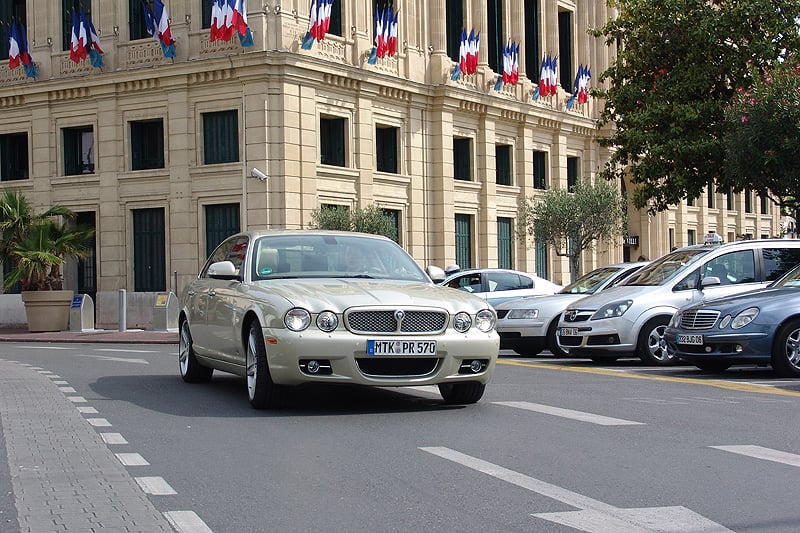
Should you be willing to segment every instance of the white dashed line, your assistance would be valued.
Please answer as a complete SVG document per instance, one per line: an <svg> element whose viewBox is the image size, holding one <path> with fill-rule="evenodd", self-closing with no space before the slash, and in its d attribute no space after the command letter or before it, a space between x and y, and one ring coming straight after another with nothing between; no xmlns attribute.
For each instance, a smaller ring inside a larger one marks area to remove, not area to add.
<svg viewBox="0 0 800 533"><path fill-rule="evenodd" d="M212 530L201 520L197 514L191 511L172 511L163 513L165 517L176 530L181 533L212 533Z"/></svg>
<svg viewBox="0 0 800 533"><path fill-rule="evenodd" d="M53 380L52 383L54 383L56 385L68 385L69 383L68 381L64 380Z"/></svg>
<svg viewBox="0 0 800 533"><path fill-rule="evenodd" d="M117 445L128 444L128 441L119 433L114 433L108 432L110 433L100 433L100 436L105 443L109 445Z"/></svg>
<svg viewBox="0 0 800 533"><path fill-rule="evenodd" d="M151 465L140 454L136 453L117 453L116 456L121 463L125 466L146 466Z"/></svg>
<svg viewBox="0 0 800 533"><path fill-rule="evenodd" d="M87 401L84 397L80 396L68 396L67 399L72 402L75 403L87 403Z"/></svg>
<svg viewBox="0 0 800 533"><path fill-rule="evenodd" d="M98 411L93 407L77 407L77 409L80 413L85 414L98 414Z"/></svg>
<svg viewBox="0 0 800 533"><path fill-rule="evenodd" d="M730 445L728 446L709 446L712 448L737 454L798 467L800 467L800 455L789 453L754 445Z"/></svg>
<svg viewBox="0 0 800 533"><path fill-rule="evenodd" d="M492 403L551 415L606 426L631 425L644 425L643 423L599 415L578 411L527 402L492 402Z"/></svg>
<svg viewBox="0 0 800 533"><path fill-rule="evenodd" d="M87 418L87 422L91 425L95 427L111 427L112 425L107 419L103 418Z"/></svg>
<svg viewBox="0 0 800 533"><path fill-rule="evenodd" d="M152 495L174 495L178 493L161 477L134 477L135 480L145 493Z"/></svg>
<svg viewBox="0 0 800 533"><path fill-rule="evenodd" d="M72 387L65 386L61 386L60 385L59 390L65 393L74 393L77 391Z"/></svg>

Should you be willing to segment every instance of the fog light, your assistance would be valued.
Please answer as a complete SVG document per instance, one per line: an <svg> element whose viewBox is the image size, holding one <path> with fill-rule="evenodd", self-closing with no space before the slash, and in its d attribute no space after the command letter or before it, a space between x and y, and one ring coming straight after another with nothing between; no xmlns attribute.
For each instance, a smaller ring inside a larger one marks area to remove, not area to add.
<svg viewBox="0 0 800 533"><path fill-rule="evenodd" d="M470 365L470 369L473 373L477 373L479 372L483 369L483 365L482 361L478 360L473 360Z"/></svg>
<svg viewBox="0 0 800 533"><path fill-rule="evenodd" d="M306 369L308 373L315 374L319 371L320 367L320 365L318 361L314 360L309 360L306 365Z"/></svg>
<svg viewBox="0 0 800 533"><path fill-rule="evenodd" d="M737 344L734 349L737 353L741 353L743 351L743 347L742 346Z"/></svg>
<svg viewBox="0 0 800 533"><path fill-rule="evenodd" d="M705 349L706 352L709 353L712 351L712 347L710 346L706 346Z"/></svg>

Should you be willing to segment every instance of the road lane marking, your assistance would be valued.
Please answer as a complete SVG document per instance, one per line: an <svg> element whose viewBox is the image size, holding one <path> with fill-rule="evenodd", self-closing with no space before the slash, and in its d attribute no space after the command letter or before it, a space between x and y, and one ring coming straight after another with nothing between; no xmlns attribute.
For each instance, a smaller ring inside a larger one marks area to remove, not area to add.
<svg viewBox="0 0 800 533"><path fill-rule="evenodd" d="M159 353L161 352L153 350L135 349L108 348L97 348L93 351L102 352L110 352L133 353Z"/></svg>
<svg viewBox="0 0 800 533"><path fill-rule="evenodd" d="M66 393L76 393L76 391L73 387L67 386L59 386L58 389L63 392Z"/></svg>
<svg viewBox="0 0 800 533"><path fill-rule="evenodd" d="M602 368L591 368L571 366L556 366L551 364L506 360L498 360L497 364L561 371L584 373L642 380L703 385L734 391L787 396L800 397L800 391L786 390L763 385L716 380L703 380L692 378L685 378L670 376L658 376L621 371Z"/></svg>
<svg viewBox="0 0 800 533"><path fill-rule="evenodd" d="M112 425L107 419L103 418L86 418L87 422L91 425L95 427L111 427Z"/></svg>
<svg viewBox="0 0 800 533"><path fill-rule="evenodd" d="M140 454L136 453L116 453L115 455L121 463L125 466L146 466L151 465Z"/></svg>
<svg viewBox="0 0 800 533"><path fill-rule="evenodd" d="M594 533L641 532L678 532L693 531L716 532L731 532L726 528L682 506L625 509L616 507L594 499L462 453L445 447L419 447L424 451L499 479L530 491L579 509L579 511L531 514L531 516L572 527L580 530Z"/></svg>
<svg viewBox="0 0 800 533"><path fill-rule="evenodd" d="M644 423L604 416L585 412L522 401L511 401L507 402L491 402L491 403L555 416L580 421L606 426L635 425L645 425Z"/></svg>
<svg viewBox="0 0 800 533"><path fill-rule="evenodd" d="M69 383L68 381L64 380L53 380L52 383L58 385L68 385Z"/></svg>
<svg viewBox="0 0 800 533"><path fill-rule="evenodd" d="M92 407L77 407L78 412L82 413L83 414L98 414L98 412L96 408Z"/></svg>
<svg viewBox="0 0 800 533"><path fill-rule="evenodd" d="M146 494L155 495L175 495L178 493L161 477L134 477L134 479Z"/></svg>
<svg viewBox="0 0 800 533"><path fill-rule="evenodd" d="M104 442L109 445L117 445L128 444L128 441L119 433L107 432L109 433L100 433L100 436Z"/></svg>
<svg viewBox="0 0 800 533"><path fill-rule="evenodd" d="M67 399L72 402L75 403L87 403L87 401L84 397L80 396L68 396Z"/></svg>
<svg viewBox="0 0 800 533"><path fill-rule="evenodd" d="M755 445L731 445L727 446L709 446L712 448L737 454L788 465L798 467L800 467L800 455L784 452Z"/></svg>
<svg viewBox="0 0 800 533"><path fill-rule="evenodd" d="M99 360L137 364L149 365L149 362L147 360L136 358L127 358L115 357L98 355L80 354L76 354L80 357L94 358Z"/></svg>
<svg viewBox="0 0 800 533"><path fill-rule="evenodd" d="M191 511L172 511L163 513L165 517L177 532L181 533L213 533L211 529L202 521L197 514Z"/></svg>

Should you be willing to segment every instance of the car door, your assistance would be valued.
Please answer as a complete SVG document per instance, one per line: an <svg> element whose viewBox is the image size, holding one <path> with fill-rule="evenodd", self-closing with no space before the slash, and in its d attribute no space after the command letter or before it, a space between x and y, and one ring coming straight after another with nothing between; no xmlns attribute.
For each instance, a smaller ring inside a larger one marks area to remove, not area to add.
<svg viewBox="0 0 800 533"><path fill-rule="evenodd" d="M213 357L229 362L234 362L237 347L241 341L235 328L239 321L236 319L238 291L242 284L241 280L217 279L211 279L208 284L208 301L204 336L208 338L207 348ZM245 236L239 236L232 239L226 248L224 257L221 261L231 261L240 275L244 275L244 267L249 249L249 238Z"/></svg>
<svg viewBox="0 0 800 533"><path fill-rule="evenodd" d="M485 273L485 282L486 292L484 296L489 303L494 306L503 302L535 294L534 283L532 279L513 272L493 271Z"/></svg>
<svg viewBox="0 0 800 533"><path fill-rule="evenodd" d="M759 250L755 248L738 250L712 257L703 263L701 270L701 284L704 299L710 299L739 293L763 287L765 283L755 278L754 274L756 266L756 254ZM721 280L718 285L705 285L703 280L712 276Z"/></svg>

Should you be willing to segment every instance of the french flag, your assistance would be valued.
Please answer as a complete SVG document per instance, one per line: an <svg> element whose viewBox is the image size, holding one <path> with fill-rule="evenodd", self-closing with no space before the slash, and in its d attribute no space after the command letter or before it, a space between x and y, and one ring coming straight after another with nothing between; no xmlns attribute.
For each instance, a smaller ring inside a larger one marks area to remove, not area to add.
<svg viewBox="0 0 800 533"><path fill-rule="evenodd" d="M75 63L77 63L88 56L87 44L87 32L83 17L79 17L78 13L73 10L72 19L72 26L70 44L70 59Z"/></svg>
<svg viewBox="0 0 800 533"><path fill-rule="evenodd" d="M309 29L301 45L302 49L307 50L311 49L314 41L322 41L329 29L330 25L330 19L333 2L333 0L311 0Z"/></svg>
<svg viewBox="0 0 800 533"><path fill-rule="evenodd" d="M242 46L253 46L254 44L251 31L248 24L247 15L246 0L234 0L233 13L232 17L233 21L232 25L239 37Z"/></svg>
<svg viewBox="0 0 800 533"><path fill-rule="evenodd" d="M224 0L213 0L211 7L211 11L210 32L209 37L210 43L221 39L221 32L224 26L224 18L221 4L227 2Z"/></svg>
<svg viewBox="0 0 800 533"><path fill-rule="evenodd" d="M588 102L588 83L591 78L591 72L589 66L583 67L582 64L579 70L581 73L579 82L578 95L578 104L584 104Z"/></svg>
<svg viewBox="0 0 800 533"><path fill-rule="evenodd" d="M511 68L510 83L515 86L519 80L519 44L512 41L511 50Z"/></svg>
<svg viewBox="0 0 800 533"><path fill-rule="evenodd" d="M171 32L169 16L166 7L161 0L154 0L155 11L153 19L157 33L157 39L160 41L165 57L171 58L175 58L175 49L174 45L175 41L171 36Z"/></svg>
<svg viewBox="0 0 800 533"><path fill-rule="evenodd" d="M467 74L474 74L477 72L479 48L480 33L474 33L474 28L470 33L468 40L467 53Z"/></svg>
<svg viewBox="0 0 800 533"><path fill-rule="evenodd" d="M557 58L552 58L548 72L549 76L548 85L549 91L549 95L556 95L558 90L557 81Z"/></svg>
<svg viewBox="0 0 800 533"><path fill-rule="evenodd" d="M222 24L220 30L220 39L227 42L231 40L235 32L234 23L235 0L221 0L221 4Z"/></svg>
<svg viewBox="0 0 800 533"><path fill-rule="evenodd" d="M18 67L21 61L20 52L20 47L19 43L20 39L17 28L16 22L12 22L10 30L8 46L9 50L9 69L14 69Z"/></svg>
<svg viewBox="0 0 800 533"><path fill-rule="evenodd" d="M398 22L399 10L394 12L392 16L389 30L388 45L388 49L387 53L390 58L395 55L397 51L398 33Z"/></svg>
<svg viewBox="0 0 800 533"><path fill-rule="evenodd" d="M512 49L511 45L506 45L503 50L502 63L502 76L501 78L503 83L510 83L512 74L511 70L512 68L512 60L511 56L512 52Z"/></svg>

